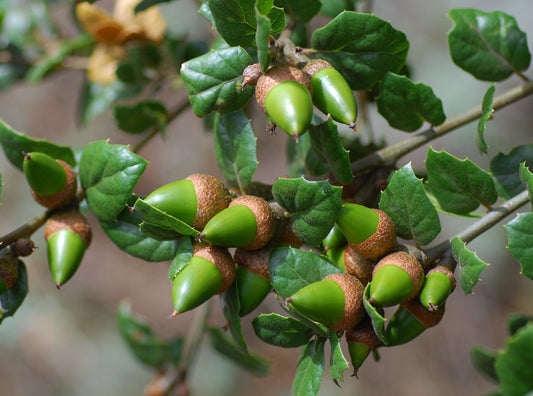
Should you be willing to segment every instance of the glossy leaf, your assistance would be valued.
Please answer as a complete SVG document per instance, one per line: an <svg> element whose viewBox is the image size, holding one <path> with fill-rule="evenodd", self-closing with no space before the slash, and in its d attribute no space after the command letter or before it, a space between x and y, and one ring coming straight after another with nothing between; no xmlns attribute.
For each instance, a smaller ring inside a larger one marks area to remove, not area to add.
<svg viewBox="0 0 533 396"><path fill-rule="evenodd" d="M223 312L228 324L227 326L236 347L244 353L248 354L248 348L243 333L239 313L241 308L237 293L237 285L235 281L230 288L220 294L220 301Z"/></svg>
<svg viewBox="0 0 533 396"><path fill-rule="evenodd" d="M530 204L533 203L533 174L526 165L526 163L524 162L520 164L519 171L519 175L521 180L527 189L530 202Z"/></svg>
<svg viewBox="0 0 533 396"><path fill-rule="evenodd" d="M383 79L388 72L398 72L405 63L409 45L404 33L393 28L390 23L371 14L344 11L324 27L316 30L312 36L312 47L319 52L315 55L330 62L345 78L353 90L368 90L377 82Z"/></svg>
<svg viewBox="0 0 533 396"><path fill-rule="evenodd" d="M257 375L264 376L269 374L270 363L263 358L244 353L233 344L218 328L210 327L209 331L211 338L211 344L214 349L235 363Z"/></svg>
<svg viewBox="0 0 533 396"><path fill-rule="evenodd" d="M533 367L533 324L529 324L520 330L513 336L508 338L505 349L498 352L495 363L495 367L497 375L500 381L500 389L502 393L507 396L519 396L529 394L533 391L533 376L531 376L531 367Z"/></svg>
<svg viewBox="0 0 533 396"><path fill-rule="evenodd" d="M226 42L232 46L238 46L246 48L255 46L256 21L255 2L251 1L243 2L236 0L209 0L208 4L219 34L223 37ZM271 34L275 35L280 33L285 26L284 15L283 10L276 7L272 8L273 0L258 0L257 4L262 13L266 14L271 21L272 27ZM269 7L271 9L266 11Z"/></svg>
<svg viewBox="0 0 533 396"><path fill-rule="evenodd" d="M498 196L496 191L494 182L491 175L476 165L470 159L460 160L444 151L436 152L430 146L426 160L426 166L429 180L428 183L429 187L442 207L449 212L460 214L466 214L478 208L480 204L489 207L496 202Z"/></svg>
<svg viewBox="0 0 533 396"><path fill-rule="evenodd" d="M299 137L299 143L296 143L294 139L289 139L287 149L288 171L288 175L293 178L296 178L301 176L308 177L323 175L329 171L329 167L320 160L315 152L312 148L310 134L306 133Z"/></svg>
<svg viewBox="0 0 533 396"><path fill-rule="evenodd" d="M483 270L489 264L483 261L473 252L466 248L466 243L456 237L451 241L452 253L454 258L460 266L460 283L463 290L466 294L473 294L472 290L479 280L480 274Z"/></svg>
<svg viewBox="0 0 533 396"><path fill-rule="evenodd" d="M434 93L431 87L420 83L415 83L406 77L388 72L381 84L381 92L377 100L378 111L388 122L394 128L409 132L415 131L421 127L425 121L436 126L441 124L445 121L446 117L444 113L442 102Z"/></svg>
<svg viewBox="0 0 533 396"><path fill-rule="evenodd" d="M412 240L418 245L428 245L440 233L441 227L438 213L425 191L422 181L416 177L409 163L394 173L387 187L382 193L379 205L380 209L387 213L395 223L398 235L402 238Z"/></svg>
<svg viewBox="0 0 533 396"><path fill-rule="evenodd" d="M282 207L292 214L292 222L294 230L299 238L305 243L311 246L316 246L320 244L334 224L341 207L341 187L333 186L326 181L318 181L314 182L308 181L302 178L296 179L288 179L278 178L273 186L272 192L275 199Z"/></svg>
<svg viewBox="0 0 533 396"><path fill-rule="evenodd" d="M334 265L328 260L317 254L289 247L280 247L272 250L270 257L269 264L270 276L273 288L283 298L288 298L301 288L307 285L321 280L326 276L333 273L338 273L342 271Z"/></svg>
<svg viewBox="0 0 533 396"><path fill-rule="evenodd" d="M336 124L333 121L329 120L318 125L313 125L309 128L308 132L311 138L311 143L315 151L323 157L323 161L327 162L336 178L342 184L349 184L353 179L353 174L351 170L350 163L349 152L345 150L340 139Z"/></svg>
<svg viewBox="0 0 533 396"><path fill-rule="evenodd" d="M338 381L343 381L343 373L349 366L349 365L343 354L339 338L335 335L329 339L331 347L330 364L330 372L332 380L338 385Z"/></svg>
<svg viewBox="0 0 533 396"><path fill-rule="evenodd" d="M12 288L0 294L0 325L4 319L14 315L21 305L27 295L28 289L28 280L26 266L21 260L18 260L18 276L16 281Z"/></svg>
<svg viewBox="0 0 533 396"><path fill-rule="evenodd" d="M124 208L147 164L146 160L130 151L126 145L112 145L105 141L96 141L86 147L80 159L79 168L79 175L82 186L86 193L86 199L93 213L101 220L110 222L115 221Z"/></svg>
<svg viewBox="0 0 533 396"><path fill-rule="evenodd" d="M488 152L488 146L485 140L484 133L486 128L486 124L489 119L491 119L494 112L492 105L495 91L495 86L493 83L487 90L483 98L482 105L482 116L478 122L477 131L477 136L476 141L480 152L487 154Z"/></svg>
<svg viewBox="0 0 533 396"><path fill-rule="evenodd" d="M515 218L505 225L505 230L507 235L508 241L507 247L509 251L517 260L520 264L522 274L530 279L533 279L533 212L519 213Z"/></svg>
<svg viewBox="0 0 533 396"><path fill-rule="evenodd" d="M380 312L379 308L373 306L370 302L370 282L365 288L363 302L365 309L367 313L371 319L374 331L376 335L381 341L385 345L389 344L386 338L385 326L386 320L387 319L383 316L383 312Z"/></svg>
<svg viewBox="0 0 533 396"><path fill-rule="evenodd" d="M177 246L176 253L169 268L168 273L168 279L171 284L176 276L189 262L194 252L194 249L192 245L191 239L187 237L183 237L178 241L176 241Z"/></svg>
<svg viewBox="0 0 533 396"><path fill-rule="evenodd" d="M324 351L325 339L310 340L301 352L293 384L292 396L313 396L318 394L325 369L325 358Z"/></svg>
<svg viewBox="0 0 533 396"><path fill-rule="evenodd" d="M263 15L256 5L256 22L257 26L256 29L255 38L257 49L257 56L263 72L266 72L271 62L270 47L270 35L272 26L270 20L267 15ZM261 0L257 0L255 4L261 3Z"/></svg>
<svg viewBox="0 0 533 396"><path fill-rule="evenodd" d="M241 110L216 116L215 123L214 137L215 147L215 154L218 166L228 186L245 190L251 183L258 164L256 150L257 139L253 132L252 125Z"/></svg>
<svg viewBox="0 0 533 396"><path fill-rule="evenodd" d="M173 231L180 234L195 237L199 235L199 232L184 222L160 210L142 199L138 199L135 204L134 208L144 220L163 229Z"/></svg>
<svg viewBox="0 0 533 396"><path fill-rule="evenodd" d="M345 10L355 10L356 4L363 0L329 0L323 2L320 11L321 14L328 16L333 18Z"/></svg>
<svg viewBox="0 0 533 396"><path fill-rule="evenodd" d="M470 354L471 359L476 369L487 377L498 382L498 378L494 366L496 358L496 353L484 347L476 346L471 349Z"/></svg>
<svg viewBox="0 0 533 396"><path fill-rule="evenodd" d="M130 211L129 208L125 208L119 215L115 222L100 221L100 225L106 234L115 245L130 256L136 257L149 262L159 262L172 260L176 253L179 242L175 240L164 241L152 238L146 235L138 228L143 219L135 212Z"/></svg>
<svg viewBox="0 0 533 396"><path fill-rule="evenodd" d="M127 344L131 352L144 364L150 367L157 368L161 368L168 363L175 365L179 362L182 354L183 344L183 339L179 337L167 342L156 336L151 328L145 323L132 315L130 305L124 301L118 307L117 318L119 330L122 337Z"/></svg>
<svg viewBox="0 0 533 396"><path fill-rule="evenodd" d="M44 139L34 139L14 129L4 121L0 119L0 143L7 159L16 167L22 171L24 157L22 152L41 152L47 154L53 158L63 160L73 167L76 166L76 160L73 152L70 147L56 145Z"/></svg>
<svg viewBox="0 0 533 396"><path fill-rule="evenodd" d="M165 127L167 112L165 106L159 102L153 101L141 101L131 106L125 105L117 105L114 109L114 116L119 128L123 131L134 134L138 134L142 133L151 127Z"/></svg>
<svg viewBox="0 0 533 396"><path fill-rule="evenodd" d="M225 113L240 109L250 98L254 93L254 87L246 86L242 91L242 73L247 66L252 63L252 59L242 47L231 47L218 50L214 50L182 64L181 69L181 74L186 86L194 112L197 116L202 117L213 111Z"/></svg>
<svg viewBox="0 0 533 396"><path fill-rule="evenodd" d="M313 334L312 330L300 322L290 317L285 317L275 313L269 314L261 314L252 321L253 328L255 333L260 339L269 344L285 348L292 348L301 346L307 343Z"/></svg>
<svg viewBox="0 0 533 396"><path fill-rule="evenodd" d="M519 29L515 19L502 11L486 12L474 9L454 9L450 11L449 16L455 24L449 34L448 39L451 56L454 63L478 79L486 81L500 81L508 77L512 74L527 69L530 63L531 57L528 49L526 34Z"/></svg>
<svg viewBox="0 0 533 396"><path fill-rule="evenodd" d="M282 7L285 11L286 14L298 24L306 24L320 11L321 7L321 1L317 0L275 0L275 4L279 7ZM325 2L326 4L329 0Z"/></svg>
<svg viewBox="0 0 533 396"><path fill-rule="evenodd" d="M492 159L490 167L491 171L495 178L497 190L500 195L505 198L508 199L518 194L524 190L524 186L520 178L519 171L521 163L533 164L533 144L516 146L508 155L500 153Z"/></svg>

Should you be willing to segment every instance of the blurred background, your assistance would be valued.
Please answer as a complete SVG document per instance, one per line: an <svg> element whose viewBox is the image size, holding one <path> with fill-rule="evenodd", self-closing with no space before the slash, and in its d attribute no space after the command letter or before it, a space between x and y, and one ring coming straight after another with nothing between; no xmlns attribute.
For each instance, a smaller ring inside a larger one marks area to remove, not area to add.
<svg viewBox="0 0 533 396"><path fill-rule="evenodd" d="M6 319L0 327L0 394L14 396L39 395L70 396L105 395L140 395L154 373L135 360L118 333L115 316L119 302L124 299L130 301L133 311L147 321L162 338L170 338L187 332L193 313L186 313L169 320L172 304L167 274L168 263L149 263L127 256L107 239L94 217L89 217L95 233L93 241L78 272L61 291L57 290L49 275L42 229L32 237L39 249L26 260L30 290L23 304L13 318ZM470 244L470 248L491 265L485 269L473 295L466 295L458 288L448 301L443 321L407 345L381 350L381 361L377 363L369 358L359 372L359 380L350 377L351 369L346 371L342 389L333 384L326 369L320 395L484 395L495 386L475 370L470 359L470 349L477 344L495 349L503 347L507 335L506 320L512 312L532 313L533 284L520 274L520 267L507 251L504 227L498 226ZM515 17L520 28L528 34L529 47L533 49L533 3L529 0L498 1L494 0L375 0L374 13L405 33L411 44L408 59L412 79L429 85L442 100L446 114L450 117L479 104L488 84L478 81L454 65L449 56L446 34L453 26L446 13L453 8L476 8L486 11L501 10ZM39 85L20 83L0 93L0 116L14 128L36 138L46 138L58 144L82 147L91 141L106 139L115 144L134 143L136 137L119 132L109 111L85 127L80 127L76 115L84 74L74 70L52 74ZM255 314L243 319L245 335L251 351L272 361L270 376L258 378L220 356L205 341L195 360L190 379L192 396L290 395L300 349L281 349L264 344L253 333L250 323ZM190 110L168 127L166 135L154 138L139 154L150 162L135 191L143 195L163 184L200 172L220 175L214 159L212 135L204 131L203 124ZM436 150L444 149L460 158L468 157L487 170L490 159L499 152L508 153L513 146L532 142L533 98L527 98L496 113L486 132L490 155L480 157L475 143L476 123L432 143ZM0 234L5 234L41 213L42 209L31 198L28 186L1 152L0 161L3 187L0 210ZM288 138L282 132L270 137L265 131L265 118L259 114L253 121L258 140L258 167L255 179L269 184L286 173L284 154ZM212 33L209 25L197 11L198 4L188 0L180 0L162 6L170 27L178 34L207 39ZM394 130L371 108L374 132L392 142L404 139L408 134ZM442 216L443 231L436 242L442 241L468 225L471 221ZM65 29L76 29L70 19L70 8L57 1L53 17L65 21ZM184 93L170 90L158 95L171 108L185 99ZM411 161L415 169L422 169L427 150L424 146L397 165ZM225 322L216 296L210 322L222 326ZM281 312L275 300L269 298L255 313ZM516 77L497 85L496 95L522 82ZM327 22L318 18L312 22L319 27Z"/></svg>

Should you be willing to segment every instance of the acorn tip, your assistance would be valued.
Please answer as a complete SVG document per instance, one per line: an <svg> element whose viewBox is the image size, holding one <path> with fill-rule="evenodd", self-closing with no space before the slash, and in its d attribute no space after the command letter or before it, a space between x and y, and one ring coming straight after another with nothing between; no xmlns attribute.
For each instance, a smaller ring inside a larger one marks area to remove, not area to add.
<svg viewBox="0 0 533 396"><path fill-rule="evenodd" d="M299 134L298 132L294 132L293 135L294 139L297 144L299 143Z"/></svg>
<svg viewBox="0 0 533 396"><path fill-rule="evenodd" d="M62 288L62 284L58 282L57 284L56 282L56 286L57 290L63 290Z"/></svg>
<svg viewBox="0 0 533 396"><path fill-rule="evenodd" d="M355 366L352 374L351 377L355 377L355 379L359 379L358 374L358 368L356 367Z"/></svg>
<svg viewBox="0 0 533 396"><path fill-rule="evenodd" d="M173 310L173 311L169 317L170 318L176 317L179 313L177 310Z"/></svg>
<svg viewBox="0 0 533 396"><path fill-rule="evenodd" d="M351 129L353 129L354 132L358 131L356 129L356 123L355 121L351 121L348 125Z"/></svg>

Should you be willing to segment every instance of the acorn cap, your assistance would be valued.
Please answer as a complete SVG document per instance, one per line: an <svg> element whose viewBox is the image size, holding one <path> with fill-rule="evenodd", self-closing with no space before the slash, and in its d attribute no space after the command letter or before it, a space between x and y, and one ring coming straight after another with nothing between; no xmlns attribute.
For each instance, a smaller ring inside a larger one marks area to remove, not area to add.
<svg viewBox="0 0 533 396"><path fill-rule="evenodd" d="M303 246L304 242L299 238L294 230L293 224L289 219L285 218L281 226L281 230L275 242L279 245L289 245L293 247L299 248L299 247Z"/></svg>
<svg viewBox="0 0 533 396"><path fill-rule="evenodd" d="M356 244L363 242L373 235L377 230L380 219L378 213L374 210L358 204L350 203L342 203L341 210L337 218L336 222L348 241L348 242Z"/></svg>
<svg viewBox="0 0 533 396"><path fill-rule="evenodd" d="M251 210L256 219L257 229L254 240L250 243L242 247L249 250L256 250L266 245L271 239L276 231L277 219L270 205L262 198L250 195L244 195L246 196L239 197L231 201L229 208L239 205L245 206Z"/></svg>
<svg viewBox="0 0 533 396"><path fill-rule="evenodd" d="M273 246L269 244L261 249L255 250L249 250L242 248L238 248L235 250L234 257L235 264L252 272L270 281L269 267L268 265L270 256Z"/></svg>
<svg viewBox="0 0 533 396"><path fill-rule="evenodd" d="M216 177L205 174L192 174L185 179L192 181L195 189L197 200L197 209L195 218L191 226L196 229L200 230L204 228L208 221L219 212L228 207L231 201L230 192L223 182Z"/></svg>
<svg viewBox="0 0 533 396"><path fill-rule="evenodd" d="M243 82L241 86L242 90L247 85L255 86L263 73L262 72L260 63L256 63L254 64L248 65L244 70L242 74L243 78Z"/></svg>
<svg viewBox="0 0 533 396"><path fill-rule="evenodd" d="M358 279L348 274L342 273L336 273L325 276L324 280L334 280L342 289L345 297L344 312L342 320L332 325L327 326L334 330L341 331L351 328L358 324L364 317L366 313L363 304L364 287Z"/></svg>
<svg viewBox="0 0 533 396"><path fill-rule="evenodd" d="M35 249L35 245L33 241L31 239L27 238L18 238L12 246L13 246L13 250L14 254L18 257L26 257L32 254Z"/></svg>
<svg viewBox="0 0 533 396"><path fill-rule="evenodd" d="M370 285L370 303L382 306L391 306L413 298L417 295L421 288L424 281L424 272L419 262L412 256L405 252L400 251L387 255L378 262L374 268Z"/></svg>
<svg viewBox="0 0 533 396"><path fill-rule="evenodd" d="M384 212L378 209L370 209L377 213L379 217L379 220L376 231L372 235L362 242L351 244L352 249L364 257L370 260L379 260L379 259L395 249L397 242L396 238L397 236L395 224L390 217Z"/></svg>
<svg viewBox="0 0 533 396"><path fill-rule="evenodd" d="M75 209L63 211L54 214L48 219L45 225L44 234L45 240L48 241L51 236L62 229L68 229L81 237L85 243L87 248L89 247L92 239L92 231L89 223L85 216Z"/></svg>
<svg viewBox="0 0 533 396"><path fill-rule="evenodd" d="M333 68L333 67L328 61L321 59L311 59L305 66L302 70L303 71L307 74L308 78L312 78L315 73L321 70L328 68Z"/></svg>
<svg viewBox="0 0 533 396"><path fill-rule="evenodd" d="M371 280L374 267L376 263L363 257L353 248L353 244L348 244L343 251L343 259L345 267L345 272L359 279L364 286Z"/></svg>
<svg viewBox="0 0 533 396"><path fill-rule="evenodd" d="M229 288L235 279L235 263L231 255L226 249L208 244L197 244L194 248L193 257L201 257L213 263L218 269L222 275L223 279L222 285L216 292L216 294L221 293Z"/></svg>
<svg viewBox="0 0 533 396"><path fill-rule="evenodd" d="M417 299L411 299L413 300L406 301L401 304L402 307L408 311L419 321L423 324L426 329L436 326L441 320L444 315L445 311L445 306L443 305L432 311L428 311Z"/></svg>

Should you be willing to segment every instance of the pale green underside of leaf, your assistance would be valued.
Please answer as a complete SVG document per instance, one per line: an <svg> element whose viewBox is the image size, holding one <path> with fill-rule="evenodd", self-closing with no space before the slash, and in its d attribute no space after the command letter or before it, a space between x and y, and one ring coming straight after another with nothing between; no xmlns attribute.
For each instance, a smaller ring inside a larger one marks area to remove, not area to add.
<svg viewBox="0 0 533 396"><path fill-rule="evenodd" d="M479 259L475 253L466 248L466 243L465 243L456 237L451 241L452 253L454 258L460 266L460 283L463 290L466 294L473 294L473 288L477 283L479 281L480 275L484 268L489 264Z"/></svg>

